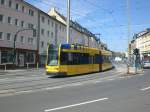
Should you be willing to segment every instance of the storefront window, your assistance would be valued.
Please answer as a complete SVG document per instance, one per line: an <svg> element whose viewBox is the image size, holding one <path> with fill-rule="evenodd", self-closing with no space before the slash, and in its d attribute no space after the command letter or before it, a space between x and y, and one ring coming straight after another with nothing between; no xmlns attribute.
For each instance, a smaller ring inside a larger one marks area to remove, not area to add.
<svg viewBox="0 0 150 112"><path fill-rule="evenodd" d="M13 61L13 53L10 51L1 51L1 63L12 63Z"/></svg>
<svg viewBox="0 0 150 112"><path fill-rule="evenodd" d="M27 62L30 63L34 63L35 61L34 57L34 53L28 53L27 56Z"/></svg>

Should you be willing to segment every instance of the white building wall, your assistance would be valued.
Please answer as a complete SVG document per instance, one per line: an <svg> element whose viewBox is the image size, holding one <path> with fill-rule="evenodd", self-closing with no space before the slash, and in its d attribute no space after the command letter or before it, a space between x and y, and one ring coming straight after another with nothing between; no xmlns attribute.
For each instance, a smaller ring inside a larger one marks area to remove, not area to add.
<svg viewBox="0 0 150 112"><path fill-rule="evenodd" d="M66 29L65 25L64 25L56 20L55 20L46 14L45 14L41 12L40 15L40 41L39 50L39 54L44 55L46 55L46 51L47 49L48 43L51 44L56 44L58 45L62 43L66 43ZM42 28L44 30L44 34L42 34L42 30L41 32ZM43 23L42 18L44 18L44 22ZM42 42L44 42L44 44L42 47ZM48 36L48 32L49 30L49 34ZM49 20L49 24L48 22Z"/></svg>
<svg viewBox="0 0 150 112"><path fill-rule="evenodd" d="M5 5L0 5L0 14L4 15L4 22L2 23L0 23L0 32L3 32L4 34L4 39L2 40L0 40L0 47L13 47L13 40L15 33L19 30L26 28L28 28L28 24L30 23L34 25L34 28L37 28L37 10L25 4L19 0L11 0L12 2L12 4L11 9L8 5L9 0L5 0ZM37 37L33 37L33 35L32 31L22 31L24 32L20 32L17 37L16 46L18 48L24 49L37 50ZM33 44L30 44L28 41L29 36L31 38L33 38L34 42ZM27 13L29 13L29 9L33 10L34 12L34 16L31 16ZM6 38L8 32L9 33L11 34L11 40L8 41ZM22 35L24 37L24 41L23 43L19 41ZM18 2L19 6L18 10L15 9L15 6ZM11 17L11 24L8 23L8 17ZM18 25L15 25L15 19L18 19ZM24 21L24 27L21 27L21 21ZM23 13L22 8L24 5L24 11Z"/></svg>

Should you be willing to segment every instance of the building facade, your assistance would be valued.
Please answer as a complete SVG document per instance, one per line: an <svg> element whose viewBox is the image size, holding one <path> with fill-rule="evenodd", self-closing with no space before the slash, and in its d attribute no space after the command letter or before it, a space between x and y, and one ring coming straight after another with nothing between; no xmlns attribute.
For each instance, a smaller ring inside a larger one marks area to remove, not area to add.
<svg viewBox="0 0 150 112"><path fill-rule="evenodd" d="M59 45L61 43L65 43L66 41L66 26L62 23L58 21L54 18L50 16L46 13L41 11L39 11L39 63L42 65L46 64L45 63L46 55L48 44L52 44Z"/></svg>
<svg viewBox="0 0 150 112"><path fill-rule="evenodd" d="M35 21L38 17L38 11L33 7L28 4L27 4L21 0L0 0L0 64L8 63L12 64L13 62L14 57L15 59L15 64L18 66L26 66L27 63L35 64L36 63L37 47L37 37L33 37L33 30L28 30L20 31L17 35L15 43L15 46L14 45L14 38L16 33L20 30L26 29L30 29L32 28L37 29L37 21ZM16 51L15 56L14 53L14 47L15 47Z"/></svg>
<svg viewBox="0 0 150 112"><path fill-rule="evenodd" d="M140 53L142 57L146 60L148 60L146 59L150 60L150 29L146 29L146 30L137 34L136 43L136 48L140 49Z"/></svg>
<svg viewBox="0 0 150 112"><path fill-rule="evenodd" d="M98 46L98 42L95 35L93 34L85 28L80 25L80 24L76 22L70 21L70 36L69 40L70 44L74 44L76 43L91 47L97 48ZM59 21L64 24L67 25L67 22L66 17L65 17L62 15L57 11L56 10L55 8L51 8L51 10L47 13L51 16L54 17Z"/></svg>
<svg viewBox="0 0 150 112"><path fill-rule="evenodd" d="M145 59L146 60L150 60L150 29L147 29L139 33L134 35L133 40L131 42L131 49L133 52L133 49L138 48L140 52L141 58Z"/></svg>
<svg viewBox="0 0 150 112"><path fill-rule="evenodd" d="M46 13L28 3L23 0L0 0L0 65L7 64L13 64L13 62L16 66L21 67L27 66L27 64L34 65L38 64L43 65L45 64L46 55L46 51L48 46L48 44L53 44L57 45L66 43L66 18L62 15L58 13L55 9L51 9L49 13ZM97 40L96 36L76 22L70 21L70 44L81 44L86 46L98 48L102 49L106 47L103 43L102 45L101 42ZM33 29L36 30L36 36L33 36ZM15 40L15 37L16 33L17 35ZM14 45L15 42L15 47ZM15 62L14 60L15 57Z"/></svg>

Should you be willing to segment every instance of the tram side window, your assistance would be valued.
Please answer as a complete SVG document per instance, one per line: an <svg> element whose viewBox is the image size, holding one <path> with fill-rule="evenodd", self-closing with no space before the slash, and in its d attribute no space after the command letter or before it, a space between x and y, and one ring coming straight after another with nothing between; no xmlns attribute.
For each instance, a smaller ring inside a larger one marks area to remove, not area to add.
<svg viewBox="0 0 150 112"><path fill-rule="evenodd" d="M73 63L74 65L79 64L80 64L80 60L81 54L77 53L73 53Z"/></svg>
<svg viewBox="0 0 150 112"><path fill-rule="evenodd" d="M67 65L68 61L68 54L65 52L61 52L60 61L61 65Z"/></svg>
<svg viewBox="0 0 150 112"><path fill-rule="evenodd" d="M97 54L95 56L95 64L99 64L102 63L102 56Z"/></svg>
<svg viewBox="0 0 150 112"><path fill-rule="evenodd" d="M73 54L72 53L68 53L68 64L72 64L73 62Z"/></svg>
<svg viewBox="0 0 150 112"><path fill-rule="evenodd" d="M89 56L89 64L93 64L93 56Z"/></svg>
<svg viewBox="0 0 150 112"><path fill-rule="evenodd" d="M110 56L103 56L103 58L104 62L110 63L108 62L110 62L109 57Z"/></svg>
<svg viewBox="0 0 150 112"><path fill-rule="evenodd" d="M73 53L61 52L61 56L60 59L61 65L74 65L85 64L89 64L90 60L89 62L89 54L87 53Z"/></svg>

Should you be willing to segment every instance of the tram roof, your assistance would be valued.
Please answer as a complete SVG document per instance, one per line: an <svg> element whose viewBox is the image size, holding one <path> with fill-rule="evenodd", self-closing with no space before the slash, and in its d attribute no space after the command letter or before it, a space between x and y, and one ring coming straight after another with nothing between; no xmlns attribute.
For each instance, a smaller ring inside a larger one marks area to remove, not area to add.
<svg viewBox="0 0 150 112"><path fill-rule="evenodd" d="M82 48L95 49L96 51L96 48L90 48L90 47L79 44L61 44L61 48L64 49L70 49L74 48L75 49Z"/></svg>

